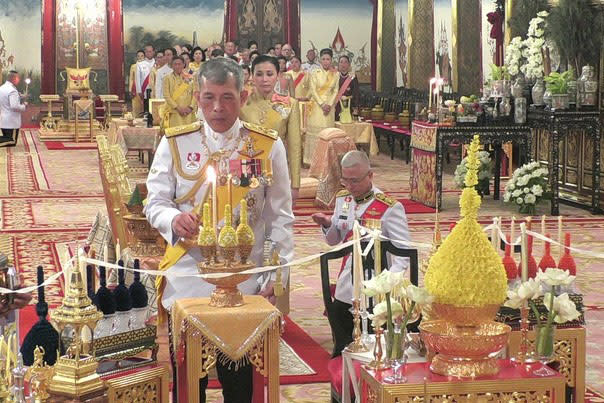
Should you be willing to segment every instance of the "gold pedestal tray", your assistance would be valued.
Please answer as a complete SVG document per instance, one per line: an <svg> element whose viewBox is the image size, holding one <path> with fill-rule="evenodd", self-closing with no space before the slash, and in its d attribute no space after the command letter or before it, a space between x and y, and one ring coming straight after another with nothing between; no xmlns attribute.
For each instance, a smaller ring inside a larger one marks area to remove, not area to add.
<svg viewBox="0 0 604 403"><path fill-rule="evenodd" d="M158 231L150 225L145 216L133 214L128 214L123 217L128 230L134 241L130 248L133 256L137 257L160 256L164 254L165 250L158 242L160 235Z"/></svg>
<svg viewBox="0 0 604 403"><path fill-rule="evenodd" d="M227 277L215 278L204 278L205 281L216 286L210 297L210 306L221 307L234 307L244 305L243 296L236 286L250 278L251 274L235 274ZM238 273L256 267L252 264L246 263L247 264L224 262L211 262L213 263L202 262L198 264L200 274L225 273Z"/></svg>
<svg viewBox="0 0 604 403"><path fill-rule="evenodd" d="M496 360L492 356L506 346L511 328L507 325L492 321L487 321L473 327L467 327L456 326L444 320L423 321L419 327L422 339L430 351L438 354L432 361L430 368L433 372L444 376L467 377L477 377L497 374L499 368Z"/></svg>
<svg viewBox="0 0 604 403"><path fill-rule="evenodd" d="M49 391L54 394L73 397L94 396L99 393L104 393L104 384L96 372L98 365L97 360L92 356L81 355L79 358L73 358L66 356L59 357L57 361L53 378L49 386Z"/></svg>

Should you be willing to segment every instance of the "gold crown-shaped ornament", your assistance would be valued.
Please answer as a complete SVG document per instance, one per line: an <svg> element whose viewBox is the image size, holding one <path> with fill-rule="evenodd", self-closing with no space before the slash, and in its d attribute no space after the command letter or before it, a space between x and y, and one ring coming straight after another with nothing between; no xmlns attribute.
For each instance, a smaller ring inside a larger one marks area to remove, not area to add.
<svg viewBox="0 0 604 403"><path fill-rule="evenodd" d="M252 274L237 274L243 271L253 268L254 264L249 263L248 259L255 242L254 234L247 221L247 202L243 199L240 204L240 223L236 230L232 227L232 210L229 204L225 205L224 225L216 238L216 229L212 226L210 218L210 206L206 202L203 207L203 219L198 238L198 243L204 260L198 264L199 272L203 274L229 273L232 275L221 277L209 277L204 280L217 286L210 297L210 305L218 307L231 307L243 305L243 296L236 286L240 283L247 280Z"/></svg>

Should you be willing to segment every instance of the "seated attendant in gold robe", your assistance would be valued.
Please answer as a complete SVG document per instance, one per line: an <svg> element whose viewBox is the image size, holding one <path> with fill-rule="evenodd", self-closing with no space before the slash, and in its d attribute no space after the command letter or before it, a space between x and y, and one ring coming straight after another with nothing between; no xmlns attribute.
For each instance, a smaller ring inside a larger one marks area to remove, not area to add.
<svg viewBox="0 0 604 403"><path fill-rule="evenodd" d="M257 57L252 64L252 79L254 83L254 90L250 95L246 103L241 109L240 118L245 121L263 126L277 131L280 137L286 145L288 164L292 186L292 195L294 199L297 197L300 184L301 148L300 115L298 101L293 98L276 94L274 90L278 78L279 64L274 57L263 55Z"/></svg>
<svg viewBox="0 0 604 403"><path fill-rule="evenodd" d="M286 72L286 75L290 76L293 83L294 89L294 97L299 101L306 101L310 99L310 73L305 71L301 69L301 61L298 56L293 56L290 60L290 70Z"/></svg>
<svg viewBox="0 0 604 403"><path fill-rule="evenodd" d="M183 71L185 64L182 56L177 56L173 58L172 65L173 73L165 77L163 83L163 94L166 102L163 107L162 119L162 123L165 128L178 126L192 123L196 120L197 102L193 94L193 85L183 77Z"/></svg>

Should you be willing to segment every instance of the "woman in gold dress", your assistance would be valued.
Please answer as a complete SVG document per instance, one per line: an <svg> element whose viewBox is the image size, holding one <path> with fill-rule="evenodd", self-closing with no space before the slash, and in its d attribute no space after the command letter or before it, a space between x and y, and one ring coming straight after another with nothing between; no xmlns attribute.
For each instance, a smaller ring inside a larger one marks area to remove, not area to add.
<svg viewBox="0 0 604 403"><path fill-rule="evenodd" d="M254 88L245 105L241 109L240 118L245 121L271 129L276 130L285 144L291 181L293 199L297 198L300 183L301 149L300 115L298 101L292 97L279 95L274 90L279 75L279 65L277 59L268 55L257 56L252 65L252 79L254 83Z"/></svg>
<svg viewBox="0 0 604 403"><path fill-rule="evenodd" d="M294 90L293 81L290 75L287 74L287 59L283 56L277 57L279 65L279 72L277 81L275 89L275 92L281 95L288 96L294 96Z"/></svg>
<svg viewBox="0 0 604 403"><path fill-rule="evenodd" d="M293 56L290 60L290 65L291 69L285 73L290 76L292 80L294 88L294 97L299 101L308 101L310 98L310 74L301 69L301 61L298 56Z"/></svg>
<svg viewBox="0 0 604 403"><path fill-rule="evenodd" d="M130 68L129 81L131 93L132 101L132 115L136 117L143 113L143 103L140 97L137 96L136 91L136 86L135 81L137 62L141 61L145 59L145 54L143 50L138 50L136 56L136 61L132 64Z"/></svg>

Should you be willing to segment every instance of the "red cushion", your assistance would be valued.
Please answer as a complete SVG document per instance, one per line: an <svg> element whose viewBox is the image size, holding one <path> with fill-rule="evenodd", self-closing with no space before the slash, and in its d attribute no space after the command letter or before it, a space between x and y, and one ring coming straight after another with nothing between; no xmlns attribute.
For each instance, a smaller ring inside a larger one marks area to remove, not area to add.
<svg viewBox="0 0 604 403"><path fill-rule="evenodd" d="M342 378L343 360L341 355L337 357L332 359L328 362L327 367L328 371L330 375L330 381L333 388L341 397L342 393ZM360 372L361 362L354 360L352 361L356 376L357 381L360 380ZM350 385L350 397L354 396L354 391L352 383Z"/></svg>

